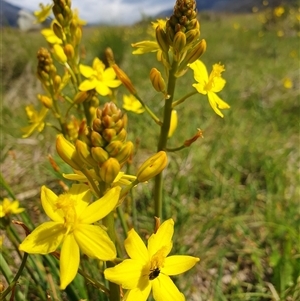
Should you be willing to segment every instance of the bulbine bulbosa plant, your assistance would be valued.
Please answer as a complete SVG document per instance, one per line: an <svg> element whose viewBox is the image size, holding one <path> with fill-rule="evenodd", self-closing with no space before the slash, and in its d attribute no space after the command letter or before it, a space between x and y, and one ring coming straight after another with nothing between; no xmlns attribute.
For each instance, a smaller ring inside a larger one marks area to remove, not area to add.
<svg viewBox="0 0 300 301"><path fill-rule="evenodd" d="M30 125L22 129L24 138L52 126L58 133L54 142L62 163L51 161L53 168L60 173L60 164L67 164L73 172L62 176L75 182L69 187L64 185L64 192L58 195L46 186L41 187L41 204L47 217L41 225L33 225L27 212L20 208L18 201L4 200L1 206L0 216L9 236L14 242L21 261L15 276L6 287L2 287L2 301L11 293L13 297L23 293L17 283L22 277L22 272L27 269L34 284L33 290L39 300L56 300L54 291L57 284L71 300L87 299L90 293L90 300L140 301L152 298L157 301L186 300L173 281L173 276L186 272L199 262L200 258L186 255L170 255L173 244L174 221L171 216L163 216L164 200L163 170L168 166L168 154L191 146L203 134L200 129L176 147L169 148L168 141L175 129L184 131L175 108L186 102L194 94L203 94L216 114L224 118L222 111L230 106L216 94L224 88L225 80L221 77L225 67L219 63L214 64L210 73L199 59L206 50L206 41L200 38L200 26L197 16L195 0L177 0L172 15L165 20L158 20L152 23L152 39L133 43L133 54L142 55L152 51L161 67L149 70L149 82L163 100L161 117L157 117L150 104L143 99L133 81L115 62L111 48L106 51L108 66L98 58L94 58L91 66L83 64L81 39L85 23L71 6L71 0L53 0L52 4L45 6L41 5L41 11L36 12L37 19L42 22L52 10L54 17L50 27L41 31L48 43L48 48L39 48L37 56L37 76L45 92L37 96L41 109L37 109L32 105L25 106ZM116 91L122 84L130 93L124 96L124 109L138 113L147 112L159 132L156 149L151 150L152 154L132 173L129 168L134 152L134 143L127 139L127 124L131 122L118 106ZM131 216L137 209L124 206L135 187L154 180L153 188L154 228L145 243ZM178 78L185 76L187 72L193 72L195 81L185 96L176 99L175 89ZM40 283L49 274L58 281L46 288ZM10 214L19 214L19 219L12 221ZM25 235L19 233L23 227ZM48 121L51 116L55 123Z"/></svg>

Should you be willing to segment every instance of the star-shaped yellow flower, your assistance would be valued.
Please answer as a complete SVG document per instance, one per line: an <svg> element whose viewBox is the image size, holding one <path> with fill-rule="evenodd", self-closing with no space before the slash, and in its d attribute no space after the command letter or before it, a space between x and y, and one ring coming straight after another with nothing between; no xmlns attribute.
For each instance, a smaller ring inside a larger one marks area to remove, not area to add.
<svg viewBox="0 0 300 301"><path fill-rule="evenodd" d="M45 5L41 3L38 5L40 6L40 10L38 11L34 11L34 14L36 18L36 23L41 23L43 22L50 16L52 8L53 5L51 4Z"/></svg>
<svg viewBox="0 0 300 301"><path fill-rule="evenodd" d="M30 125L25 127L21 128L21 131L25 133L21 136L24 138L25 138L29 137L36 129L39 132L41 132L44 128L45 125L44 120L47 114L48 110L47 108L43 107L40 112L38 112L35 110L33 105L29 105L25 107L25 108L29 121Z"/></svg>
<svg viewBox="0 0 300 301"><path fill-rule="evenodd" d="M167 257L172 248L172 238L174 230L174 223L171 218L162 224L156 233L151 235L148 241L148 247L147 249L142 240L133 228L128 232L128 236L125 242L125 248L130 258L125 260L121 263L113 268L109 268L104 271L105 278L110 281L118 284L128 290L124 297L124 301L146 301L152 289L155 301L181 301L186 300L184 296L177 288L169 276L177 275L186 271L193 267L199 260L199 258L181 255L175 255Z"/></svg>
<svg viewBox="0 0 300 301"><path fill-rule="evenodd" d="M100 199L89 204L92 198L92 195L87 185L79 184L74 184L69 191L69 192L58 196L44 185L41 190L41 200L43 208L52 221L45 222L39 226L30 234L25 239L19 246L20 250L28 253L39 254L48 254L55 251L61 244L60 263L60 288L65 289L68 284L75 278L78 270L80 259L80 250L85 254L90 257L105 261L112 260L116 257L116 250L106 231L98 225L92 225L97 221L103 218L114 209L118 202L120 191L120 187L115 187L110 190Z"/></svg>
<svg viewBox="0 0 300 301"><path fill-rule="evenodd" d="M116 79L116 75L114 70L110 67L105 69L105 65L99 58L95 58L93 62L92 67L86 65L80 64L79 66L80 72L83 76L88 78L82 82L79 87L79 90L84 91L95 89L100 95L104 96L109 95L112 93L110 88L116 88L121 85L121 81Z"/></svg>
<svg viewBox="0 0 300 301"><path fill-rule="evenodd" d="M2 204L0 204L0 218L1 218L7 215L14 214L18 214L24 211L25 209L19 207L19 201L17 200L11 201L7 198L4 198Z"/></svg>
<svg viewBox="0 0 300 301"><path fill-rule="evenodd" d="M123 108L128 111L131 111L137 114L140 114L144 112L145 110L140 102L133 96L135 95L130 94L129 96L127 95L123 95Z"/></svg>
<svg viewBox="0 0 300 301"><path fill-rule="evenodd" d="M203 94L208 96L208 99L211 106L215 113L221 117L225 117L224 116L219 109L227 109L231 107L228 104L220 98L218 97L216 93L221 91L225 85L226 81L222 77L221 73L225 70L223 65L217 64L213 64L213 69L209 76L206 68L203 62L198 60L188 66L194 71L194 78L198 83L192 85L194 86L199 93Z"/></svg>

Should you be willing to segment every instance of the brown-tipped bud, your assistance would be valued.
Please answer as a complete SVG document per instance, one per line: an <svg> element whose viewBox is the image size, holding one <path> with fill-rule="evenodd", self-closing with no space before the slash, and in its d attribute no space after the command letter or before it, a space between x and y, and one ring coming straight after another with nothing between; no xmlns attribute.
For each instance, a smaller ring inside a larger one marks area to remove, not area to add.
<svg viewBox="0 0 300 301"><path fill-rule="evenodd" d="M101 132L102 131L104 127L103 126L100 118L99 117L93 120L93 124L92 126L93 130L97 132ZM98 109L96 109L96 114L97 116Z"/></svg>
<svg viewBox="0 0 300 301"><path fill-rule="evenodd" d="M137 93L136 90L133 85L131 81L127 75L123 70L119 68L117 64L113 64L111 67L113 68L118 78L122 83L128 90L131 94L135 95Z"/></svg>
<svg viewBox="0 0 300 301"><path fill-rule="evenodd" d="M134 146L132 142L130 141L129 141L124 144L119 152L115 157L115 159L117 159L119 161L120 165L124 164L131 156L132 155Z"/></svg>
<svg viewBox="0 0 300 301"><path fill-rule="evenodd" d="M48 159L52 167L55 172L59 172L60 170L59 166L57 164L51 155L49 153L48 158Z"/></svg>
<svg viewBox="0 0 300 301"><path fill-rule="evenodd" d="M44 95L38 94L38 96L37 96L39 100L40 100L43 105L44 106L49 109L51 109L53 105L53 103L52 98L50 98Z"/></svg>
<svg viewBox="0 0 300 301"><path fill-rule="evenodd" d="M67 140L66 140L62 134L61 134L57 136L56 143L56 148L57 152L62 159L64 161L68 164L73 168L80 171L83 164L78 155L74 145Z"/></svg>
<svg viewBox="0 0 300 301"><path fill-rule="evenodd" d="M159 46L163 52L168 53L169 49L169 45L168 43L166 34L162 26L160 25L159 24L156 28L156 39Z"/></svg>
<svg viewBox="0 0 300 301"><path fill-rule="evenodd" d="M172 46L173 46L173 42L175 34L174 30L172 29L174 28L168 27L166 29L167 40L169 45Z"/></svg>
<svg viewBox="0 0 300 301"><path fill-rule="evenodd" d="M75 96L73 101L75 104L79 104L83 102L88 99L89 95L87 91L79 91Z"/></svg>
<svg viewBox="0 0 300 301"><path fill-rule="evenodd" d="M154 177L161 172L166 167L167 163L167 157L166 152L162 151L160 151L149 158L140 166L137 172L137 178L139 182L144 182Z"/></svg>
<svg viewBox="0 0 300 301"><path fill-rule="evenodd" d="M152 68L150 72L150 79L153 86L156 91L161 92L165 92L165 82L161 74L156 68Z"/></svg>
<svg viewBox="0 0 300 301"><path fill-rule="evenodd" d="M91 135L90 139L91 138L92 145L96 147L104 147L106 143L106 142L102 136L97 132L96 131L92 131Z"/></svg>
<svg viewBox="0 0 300 301"><path fill-rule="evenodd" d="M104 162L101 166L100 169L99 174L101 178L105 183L110 184L113 182L120 171L121 168L119 162L114 158L110 158Z"/></svg>
<svg viewBox="0 0 300 301"><path fill-rule="evenodd" d="M175 34L173 42L173 47L176 54L180 54L186 45L186 35L181 31L180 31Z"/></svg>
<svg viewBox="0 0 300 301"><path fill-rule="evenodd" d="M61 26L61 25L54 21L53 24L52 29L55 34L59 39L64 40L65 40L65 35Z"/></svg>
<svg viewBox="0 0 300 301"><path fill-rule="evenodd" d="M100 164L100 165L106 161L109 157L109 154L101 147L92 147L91 150L91 154L94 160Z"/></svg>
<svg viewBox="0 0 300 301"><path fill-rule="evenodd" d="M64 47L64 53L66 54L67 58L72 59L73 59L75 54L74 49L74 47L70 44L66 44Z"/></svg>
<svg viewBox="0 0 300 301"><path fill-rule="evenodd" d="M61 45L57 44L56 43L53 47L53 55L54 57L59 63L64 64L67 62L67 57L64 51L64 50Z"/></svg>
<svg viewBox="0 0 300 301"><path fill-rule="evenodd" d="M111 157L115 157L119 152L121 149L123 145L124 144L120 141L116 140L111 142L105 147L105 149L109 154Z"/></svg>
<svg viewBox="0 0 300 301"><path fill-rule="evenodd" d="M104 129L102 133L103 138L108 142L110 142L116 135L116 131L117 130L113 129L107 128L109 129Z"/></svg>
<svg viewBox="0 0 300 301"><path fill-rule="evenodd" d="M81 160L90 167L95 167L97 166L97 162L92 158L91 154L90 149L87 144L82 141L78 139L77 139L75 143L76 150Z"/></svg>
<svg viewBox="0 0 300 301"><path fill-rule="evenodd" d="M196 134L191 138L187 140L184 142L184 146L188 147L199 138L201 138L199 137L203 138L203 131L199 129L198 129Z"/></svg>

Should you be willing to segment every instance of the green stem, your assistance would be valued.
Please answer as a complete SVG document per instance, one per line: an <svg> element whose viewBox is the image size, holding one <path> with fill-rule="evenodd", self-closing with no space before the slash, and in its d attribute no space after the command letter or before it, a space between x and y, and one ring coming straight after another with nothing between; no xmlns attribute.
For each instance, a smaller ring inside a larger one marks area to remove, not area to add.
<svg viewBox="0 0 300 301"><path fill-rule="evenodd" d="M172 108L174 108L178 105L182 103L188 98L198 93L197 91L195 91L188 93L188 94L178 100L174 101L172 105Z"/></svg>
<svg viewBox="0 0 300 301"><path fill-rule="evenodd" d="M5 298L13 289L16 285L21 274L25 266L28 256L27 252L26 254L25 252L21 263L21 264L17 273L9 285L4 292L1 293L1 298L0 300L5 300ZM0 262L4 263L4 257L3 259L1 252L0 254Z"/></svg>
<svg viewBox="0 0 300 301"><path fill-rule="evenodd" d="M175 73L177 69L178 63L174 60L172 64L172 67L169 73L169 78L168 82L167 93L170 97L165 100L164 112L164 116L163 123L161 127L160 135L158 144L157 151L166 150L169 129L171 120L172 104L174 97L174 93L176 84L176 80ZM162 172L155 177L154 195L155 209L155 216L159 218L162 217L162 195L163 181Z"/></svg>

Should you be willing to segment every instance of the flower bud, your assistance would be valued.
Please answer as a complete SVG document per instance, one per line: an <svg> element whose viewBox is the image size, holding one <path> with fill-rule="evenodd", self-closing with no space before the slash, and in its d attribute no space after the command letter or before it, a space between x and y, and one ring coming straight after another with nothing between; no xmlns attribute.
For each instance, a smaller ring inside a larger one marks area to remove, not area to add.
<svg viewBox="0 0 300 301"><path fill-rule="evenodd" d="M168 134L168 138L170 138L173 134L177 127L178 119L177 115L177 111L176 110L172 110L171 115L171 119L170 126Z"/></svg>
<svg viewBox="0 0 300 301"><path fill-rule="evenodd" d="M89 96L88 92L86 91L79 91L75 96L73 102L76 104L80 104L86 100Z"/></svg>
<svg viewBox="0 0 300 301"><path fill-rule="evenodd" d="M167 41L167 37L165 32L161 25L158 25L156 28L156 39L159 46L163 52L168 53L169 49L169 46Z"/></svg>
<svg viewBox="0 0 300 301"><path fill-rule="evenodd" d="M116 140L111 142L105 147L105 149L109 154L111 157L115 157L119 152L121 149L123 145L124 144L120 141Z"/></svg>
<svg viewBox="0 0 300 301"><path fill-rule="evenodd" d="M120 167L121 169L119 162L114 158L110 158L104 162L101 166L100 169L99 174L101 178L105 183L110 184L112 183L120 171Z"/></svg>
<svg viewBox="0 0 300 301"><path fill-rule="evenodd" d="M103 163L109 158L109 154L101 147L92 147L91 150L91 154L93 159L101 165Z"/></svg>
<svg viewBox="0 0 300 301"><path fill-rule="evenodd" d="M179 55L182 51L186 45L186 35L181 31L180 31L176 33L174 37L173 46L175 53Z"/></svg>
<svg viewBox="0 0 300 301"><path fill-rule="evenodd" d="M95 167L97 166L97 162L92 158L90 150L87 144L82 141L78 139L77 139L75 143L76 150L80 159L90 167Z"/></svg>
<svg viewBox="0 0 300 301"><path fill-rule="evenodd" d="M156 91L160 92L164 92L165 90L165 82L161 74L156 68L152 68L150 72L150 79L153 86Z"/></svg>
<svg viewBox="0 0 300 301"><path fill-rule="evenodd" d="M166 167L167 163L167 157L166 152L162 151L159 151L159 152L155 154L146 160L139 168L137 172L137 178L139 182L143 182L147 181L155 176L161 172Z"/></svg>
<svg viewBox="0 0 300 301"><path fill-rule="evenodd" d="M83 165L77 153L74 145L67 140L66 140L62 134L61 134L57 136L56 141L56 148L57 152L62 159L63 160L73 168L77 170L81 170L81 166Z"/></svg>
<svg viewBox="0 0 300 301"><path fill-rule="evenodd" d="M102 135L105 140L109 142L116 136L116 130L112 128L107 128L103 130Z"/></svg>
<svg viewBox="0 0 300 301"><path fill-rule="evenodd" d="M134 87L131 81L127 75L117 64L113 64L111 67L113 68L118 78L122 83L128 90L131 94L135 95L137 93L135 88Z"/></svg>
<svg viewBox="0 0 300 301"><path fill-rule="evenodd" d="M44 95L38 94L37 98L38 96L38 98L41 102L46 108L51 109L53 104L53 102L52 98L50 98Z"/></svg>
<svg viewBox="0 0 300 301"><path fill-rule="evenodd" d="M64 47L64 53L66 54L67 58L72 59L73 59L75 54L74 49L74 47L70 44L66 44Z"/></svg>
<svg viewBox="0 0 300 301"><path fill-rule="evenodd" d="M115 136L115 140L122 141L120 142L125 142L127 136L127 132L123 127L122 130Z"/></svg>
<svg viewBox="0 0 300 301"><path fill-rule="evenodd" d="M91 141L93 146L98 147L104 147L106 143L106 142L102 136L97 132L96 131L92 131L91 136Z"/></svg>
<svg viewBox="0 0 300 301"><path fill-rule="evenodd" d="M132 154L133 153L133 149L134 147L132 142L130 141L129 141L124 144L119 152L115 157L115 159L117 159L120 164L121 165L125 163Z"/></svg>
<svg viewBox="0 0 300 301"><path fill-rule="evenodd" d="M187 45L192 43L198 39L200 35L200 31L198 29L194 29L189 31L186 33L186 43Z"/></svg>
<svg viewBox="0 0 300 301"><path fill-rule="evenodd" d="M65 35L62 29L61 25L60 25L56 22L54 20L52 27L52 29L55 34L59 39L64 40L65 40Z"/></svg>

